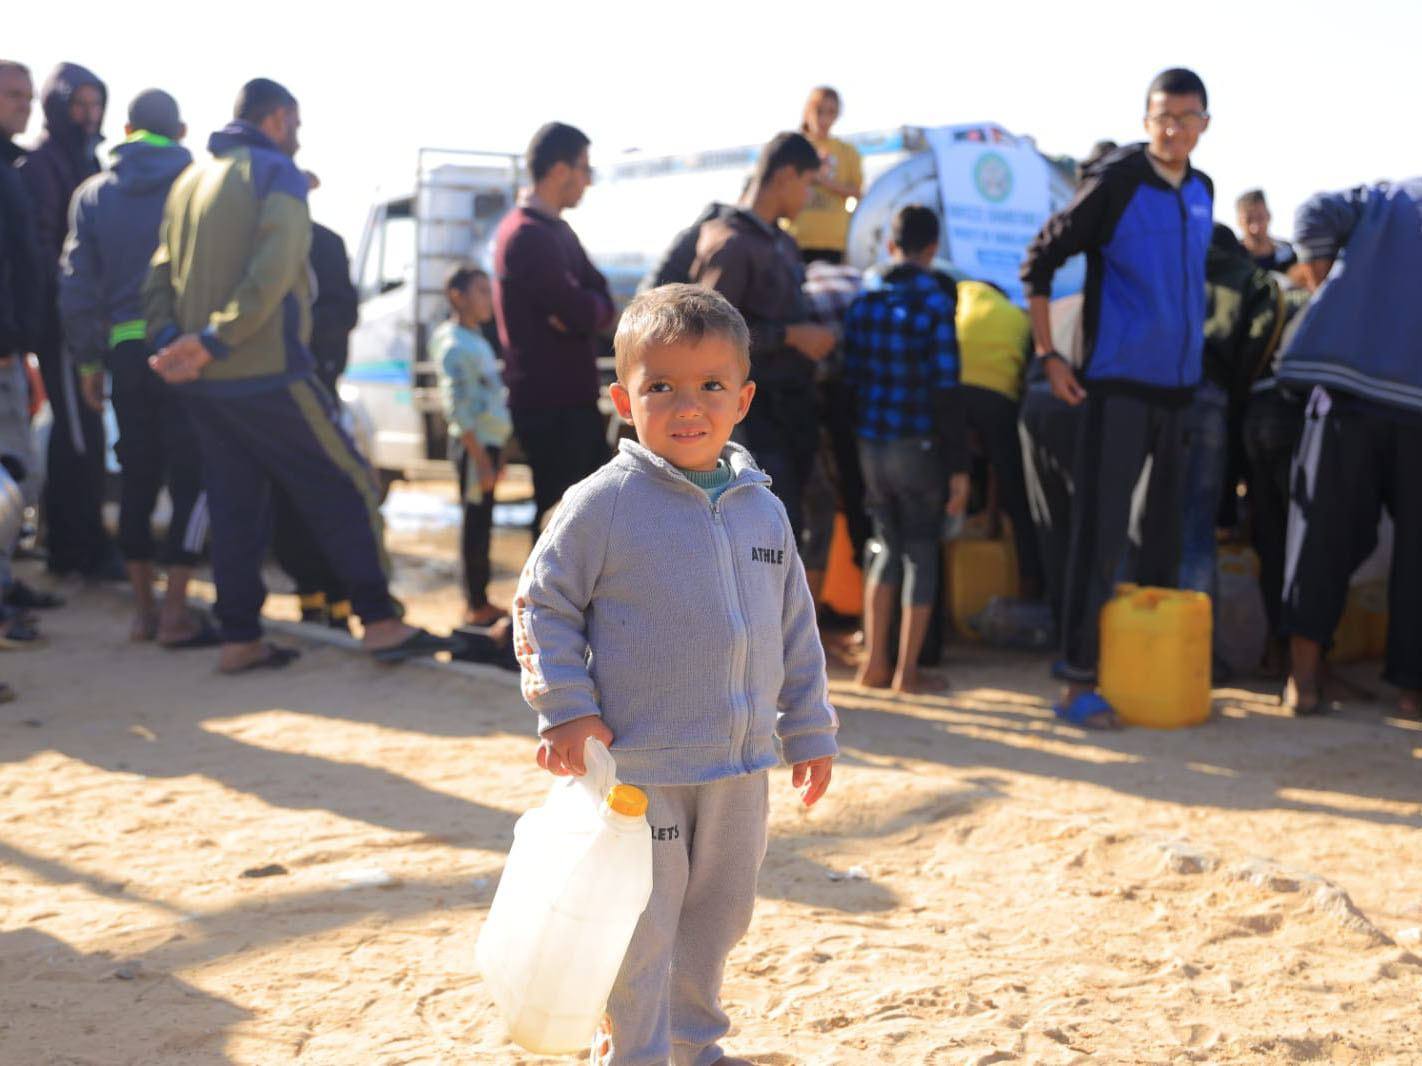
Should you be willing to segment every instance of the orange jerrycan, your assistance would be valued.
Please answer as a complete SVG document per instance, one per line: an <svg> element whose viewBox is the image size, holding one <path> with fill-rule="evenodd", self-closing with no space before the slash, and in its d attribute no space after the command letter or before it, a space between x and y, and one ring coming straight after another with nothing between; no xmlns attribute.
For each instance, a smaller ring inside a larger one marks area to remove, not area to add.
<svg viewBox="0 0 1422 1066"><path fill-rule="evenodd" d="M1211 706L1211 658L1212 624L1210 597L1205 593L1123 584L1100 614L1099 691L1126 723L1157 728L1177 728L1207 721Z"/></svg>
<svg viewBox="0 0 1422 1066"><path fill-rule="evenodd" d="M833 526L833 532L821 597L822 601L839 614L857 618L863 611L863 574L855 556L843 513L836 513Z"/></svg>

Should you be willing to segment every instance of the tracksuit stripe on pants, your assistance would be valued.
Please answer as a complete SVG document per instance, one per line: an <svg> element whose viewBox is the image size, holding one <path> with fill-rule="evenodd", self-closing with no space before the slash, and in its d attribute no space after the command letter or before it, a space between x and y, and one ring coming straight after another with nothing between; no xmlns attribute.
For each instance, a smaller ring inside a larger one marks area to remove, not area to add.
<svg viewBox="0 0 1422 1066"><path fill-rule="evenodd" d="M336 573L350 588L353 609L366 625L395 616L387 585L383 530L374 475L338 422L335 402L312 377L258 392L218 394L190 391L186 394L202 449L212 529L214 579L217 586L217 615L224 642L248 642L261 637L260 612L266 593L261 573L271 539L273 483L285 489Z"/></svg>

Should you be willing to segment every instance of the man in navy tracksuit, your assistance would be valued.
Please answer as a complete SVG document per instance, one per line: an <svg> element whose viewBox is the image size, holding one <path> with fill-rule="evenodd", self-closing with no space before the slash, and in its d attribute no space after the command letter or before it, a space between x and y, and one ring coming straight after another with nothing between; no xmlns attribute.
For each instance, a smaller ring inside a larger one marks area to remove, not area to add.
<svg viewBox="0 0 1422 1066"><path fill-rule="evenodd" d="M261 571L270 536L270 501L273 482L288 494L346 586L363 625L362 643L379 661L394 662L453 648L454 643L402 623L389 596L374 475L340 425L330 393L317 381L308 344L310 317L308 183L291 160L298 148L299 104L286 88L260 77L247 83L239 93L233 122L210 138L211 159L189 167L172 185L143 295L148 337L158 352L149 363L168 384L179 384L200 445L212 520L213 570L222 643L218 669L225 673L284 667L300 653L261 640L261 609L266 593Z"/></svg>
<svg viewBox="0 0 1422 1066"><path fill-rule="evenodd" d="M157 239L165 201L173 181L191 162L191 154L178 143L186 132L175 99L159 89L141 92L130 104L125 141L114 150L113 168L88 179L75 193L60 271L59 304L66 343L80 368L86 400L101 407L104 369L112 380L112 400L120 434L115 449L121 465L119 543L136 597L132 639L158 641L168 647L200 647L215 643L215 636L187 609L187 585L206 540L207 514L197 440L176 394L148 367L149 350L140 291ZM162 561L168 564L168 581L161 614L155 607L153 592L155 548L151 522L159 493L166 482L173 505Z"/></svg>
<svg viewBox="0 0 1422 1066"><path fill-rule="evenodd" d="M1059 400L1085 407L1073 472L1072 532L1062 613L1063 657L1052 670L1068 687L1057 713L1075 724L1100 728L1116 724L1113 710L1095 693L1100 611L1109 598L1128 539L1133 493L1147 455L1153 463L1141 531L1137 578L1141 583L1172 587L1178 584L1183 498L1184 410L1201 378L1205 302L1205 262L1212 229L1212 182L1189 164L1189 154L1209 122L1205 86L1194 72L1173 68L1158 75L1148 91L1145 124L1150 142L1121 148L1090 168L1070 205L1049 220L1030 246L1020 272L1028 297L1037 354ZM1085 358L1080 377L1053 348L1048 308L1053 274L1071 255L1085 252L1088 265L1082 322Z"/></svg>
<svg viewBox="0 0 1422 1066"><path fill-rule="evenodd" d="M1286 385L1312 390L1293 464L1285 565L1282 622L1290 638L1291 671L1285 701L1298 715L1320 711L1319 664L1342 616L1350 575L1373 550L1381 507L1386 506L1396 526L1389 586L1389 617L1384 679L1400 689L1399 710L1414 718L1422 711L1422 443L1422 302L1417 299L1418 278L1422 276L1422 176L1315 196L1297 211L1294 242L1310 288L1316 290L1283 356L1277 376Z"/></svg>

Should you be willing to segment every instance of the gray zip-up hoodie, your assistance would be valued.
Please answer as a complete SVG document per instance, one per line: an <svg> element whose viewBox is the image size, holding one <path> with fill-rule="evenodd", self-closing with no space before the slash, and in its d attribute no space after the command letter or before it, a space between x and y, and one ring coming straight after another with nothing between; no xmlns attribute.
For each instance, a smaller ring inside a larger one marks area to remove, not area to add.
<svg viewBox="0 0 1422 1066"><path fill-rule="evenodd" d="M777 763L776 736L788 764L836 754L837 717L828 700L825 664L812 601L786 512L746 450L730 443L722 454L734 478L714 504L675 467L635 442L623 440L613 461L569 490L525 566L514 603L515 646L523 671L523 695L539 716L539 731L588 715L600 715L615 736L612 747L621 780L638 785L693 785L768 769Z"/></svg>

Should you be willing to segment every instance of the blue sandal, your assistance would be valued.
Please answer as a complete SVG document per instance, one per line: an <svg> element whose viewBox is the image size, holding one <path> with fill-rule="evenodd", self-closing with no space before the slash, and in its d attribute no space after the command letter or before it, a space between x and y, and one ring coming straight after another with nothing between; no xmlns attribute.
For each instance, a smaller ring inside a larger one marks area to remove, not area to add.
<svg viewBox="0 0 1422 1066"><path fill-rule="evenodd" d="M1055 704L1053 710L1058 718L1069 724L1087 729L1106 730L1119 729L1121 724L1113 708L1100 694L1094 691L1079 693L1069 704ZM1105 725L1098 722L1105 715Z"/></svg>

